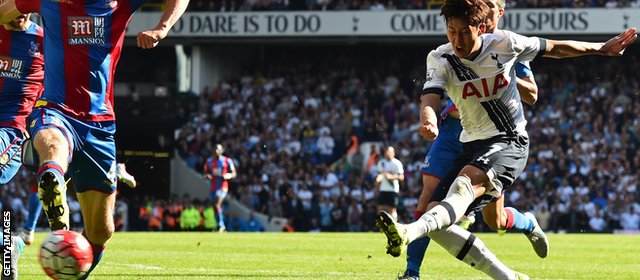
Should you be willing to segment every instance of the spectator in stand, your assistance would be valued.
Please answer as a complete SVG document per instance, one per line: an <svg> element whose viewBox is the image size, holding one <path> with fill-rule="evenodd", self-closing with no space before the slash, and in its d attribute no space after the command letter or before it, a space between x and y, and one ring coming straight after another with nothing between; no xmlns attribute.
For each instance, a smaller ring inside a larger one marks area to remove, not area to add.
<svg viewBox="0 0 640 280"><path fill-rule="evenodd" d="M204 229L207 231L215 231L217 226L217 221L215 215L215 211L214 206L212 202L207 202L207 207L203 210L202 215L204 219Z"/></svg>
<svg viewBox="0 0 640 280"><path fill-rule="evenodd" d="M620 219L620 223L623 229L626 230L634 230L636 231L640 229L640 215L636 212L634 211L633 207L627 207L627 211L621 215Z"/></svg>
<svg viewBox="0 0 640 280"><path fill-rule="evenodd" d="M320 130L320 136L317 141L316 145L318 150L321 162L327 164L331 164L333 161L333 152L335 145L334 139L331 135L331 132L328 128Z"/></svg>
<svg viewBox="0 0 640 280"><path fill-rule="evenodd" d="M599 212L595 212L595 216L591 217L589 221L589 225L593 231L598 232L603 232L607 228L607 224L606 222Z"/></svg>
<svg viewBox="0 0 640 280"><path fill-rule="evenodd" d="M249 213L249 215L248 219L245 224L246 224L244 231L251 232L261 232L265 231L264 227L262 225L259 220L255 217L255 213L252 209Z"/></svg>
<svg viewBox="0 0 640 280"><path fill-rule="evenodd" d="M200 214L196 208L194 203L193 202L189 202L189 206L182 212L180 219L180 228L184 231L195 231L199 225L200 219Z"/></svg>

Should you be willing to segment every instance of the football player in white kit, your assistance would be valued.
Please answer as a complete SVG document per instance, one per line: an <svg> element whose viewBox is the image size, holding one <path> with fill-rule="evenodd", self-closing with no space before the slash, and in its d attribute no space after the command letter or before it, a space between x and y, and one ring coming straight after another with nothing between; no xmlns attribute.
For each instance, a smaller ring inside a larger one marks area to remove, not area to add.
<svg viewBox="0 0 640 280"><path fill-rule="evenodd" d="M430 53L427 60L427 78L421 99L422 104L420 136L432 141L438 134L436 110L442 95L446 92L458 107L463 130L459 138L463 144L463 155L455 162L461 167L444 178L430 200L441 202L412 224L399 224L386 212L380 212L377 222L388 240L387 253L398 257L409 243L423 235L428 235L460 260L496 279L529 279L526 275L511 270L499 261L480 240L467 231L453 224L466 213L481 209L510 186L523 170L527 161L529 142L522 105L516 86L513 66L516 61L530 61L539 56L561 58L588 55L619 56L637 37L635 28L628 29L605 43L591 43L575 41L559 41L523 36L507 31L483 35L488 8L484 1L470 0L447 0L440 11L446 21L448 42Z"/></svg>

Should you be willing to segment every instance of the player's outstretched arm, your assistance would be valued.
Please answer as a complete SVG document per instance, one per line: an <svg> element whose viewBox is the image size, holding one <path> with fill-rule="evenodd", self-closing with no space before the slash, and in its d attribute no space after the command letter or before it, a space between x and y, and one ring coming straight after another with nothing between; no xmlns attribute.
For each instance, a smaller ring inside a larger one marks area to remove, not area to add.
<svg viewBox="0 0 640 280"><path fill-rule="evenodd" d="M0 24L10 23L9 22L15 19L22 14L18 9L16 5L15 0L0 0Z"/></svg>
<svg viewBox="0 0 640 280"><path fill-rule="evenodd" d="M166 37L169 31L172 27L184 13L190 0L167 0L167 6L157 26L151 29L138 33L137 40L138 47L145 49L149 49L157 46L158 42Z"/></svg>
<svg viewBox="0 0 640 280"><path fill-rule="evenodd" d="M431 93L427 92L421 96L421 105L420 120L421 124L418 129L420 136L428 140L433 141L437 136L439 132L438 128L438 124L437 115L435 111L438 108L441 97L441 95L435 93Z"/></svg>
<svg viewBox="0 0 640 280"><path fill-rule="evenodd" d="M619 35L612 38L604 43L593 43L577 41L567 41L546 40L547 44L544 56L554 58L563 58L587 55L618 56L622 55L627 47L637 39L637 30L635 27L626 30Z"/></svg>

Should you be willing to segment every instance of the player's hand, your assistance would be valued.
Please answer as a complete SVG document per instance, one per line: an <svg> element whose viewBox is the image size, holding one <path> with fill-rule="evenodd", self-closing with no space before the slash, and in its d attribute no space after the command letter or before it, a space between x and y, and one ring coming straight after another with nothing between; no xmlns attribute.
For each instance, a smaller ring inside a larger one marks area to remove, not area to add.
<svg viewBox="0 0 640 280"><path fill-rule="evenodd" d="M383 179L383 174L379 174L376 176L375 183L377 184L381 183Z"/></svg>
<svg viewBox="0 0 640 280"><path fill-rule="evenodd" d="M154 48L158 44L160 40L164 39L168 35L168 30L156 27L156 28L151 29L138 33L137 40L137 46L144 49L149 49Z"/></svg>
<svg viewBox="0 0 640 280"><path fill-rule="evenodd" d="M434 124L428 121L425 121L418 129L420 136L430 141L434 141L438 135L439 131L437 125Z"/></svg>
<svg viewBox="0 0 640 280"><path fill-rule="evenodd" d="M608 40L600 49L601 54L607 56L617 56L622 55L627 47L634 42L637 38L637 30L634 26L634 28L630 28L626 30L619 35Z"/></svg>

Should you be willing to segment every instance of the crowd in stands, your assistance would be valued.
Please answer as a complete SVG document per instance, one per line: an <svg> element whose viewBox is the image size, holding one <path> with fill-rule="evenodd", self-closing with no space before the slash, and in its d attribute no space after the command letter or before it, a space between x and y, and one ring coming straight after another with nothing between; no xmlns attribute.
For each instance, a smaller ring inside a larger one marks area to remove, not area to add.
<svg viewBox="0 0 640 280"><path fill-rule="evenodd" d="M324 0L196 0L190 2L189 11L217 11L221 12L252 11L303 11L307 10L314 11L324 10L335 11L358 10L383 11L386 10L434 9L438 9L443 2L439 0ZM507 8L597 8L601 7L608 8L640 8L640 1L636 0L524 0L507 0L506 3Z"/></svg>
<svg viewBox="0 0 640 280"><path fill-rule="evenodd" d="M228 155L237 162L238 175L230 190L233 196L255 211L271 216L287 217L297 231L373 231L377 193L372 183L376 170L368 168L380 154L374 149L369 155L357 151L356 145L370 142L394 146L405 167L405 180L401 188L400 220L410 221L421 188L419 169L430 143L420 138L414 130L418 120L418 98L424 78L422 61L408 60L401 51L380 57L364 51L340 54L335 50L326 55L307 55L285 50L266 70L227 80L212 88L205 88L200 94L184 104L184 124L177 133L178 153L190 166L201 172L205 159L211 155L213 143L222 142ZM539 89L539 101L533 106L525 105L531 142L529 162L525 172L506 194L506 204L536 214L543 228L554 231L610 231L620 229L638 230L640 226L640 192L638 186L640 119L640 67L637 47L622 59L584 58L561 61L545 59L531 63ZM484 230L481 222L476 224L476 230Z"/></svg>
<svg viewBox="0 0 640 280"><path fill-rule="evenodd" d="M230 194L255 212L274 217L286 217L290 222L287 228L297 231L373 231L376 212L377 190L373 187L374 167L383 145L393 145L405 168L405 180L401 185L400 220L410 222L421 188L419 170L430 143L420 138L414 130L418 120L418 98L424 78L424 67L421 55L407 51L390 52L384 47L368 49L328 48L324 51L284 49L264 62L264 70L228 79L180 102L177 120L180 128L176 133L176 155L197 171L202 172L204 162L212 153L213 143L223 143L228 156L236 162L238 177L231 182ZM640 50L636 45L622 58L583 58L560 61L545 59L533 62L532 66L539 89L539 101L533 106L525 105L531 142L529 162L526 170L506 194L506 205L534 212L543 228L550 231L589 232L609 232L615 230L638 230L640 226L640 191L637 171L640 167ZM174 197L164 200L147 197L120 198L116 207L117 227L122 230L216 230L214 210L206 198ZM13 210L15 225L19 225L26 215L26 200L35 176L23 169L7 186L0 188L2 208ZM245 220L225 212L228 231L260 231L264 228L255 219ZM79 228L82 223L76 201L70 198L73 226ZM473 230L485 230L483 223L477 222ZM42 216L38 225L46 228L46 220ZM364 154L359 147L375 147Z"/></svg>

